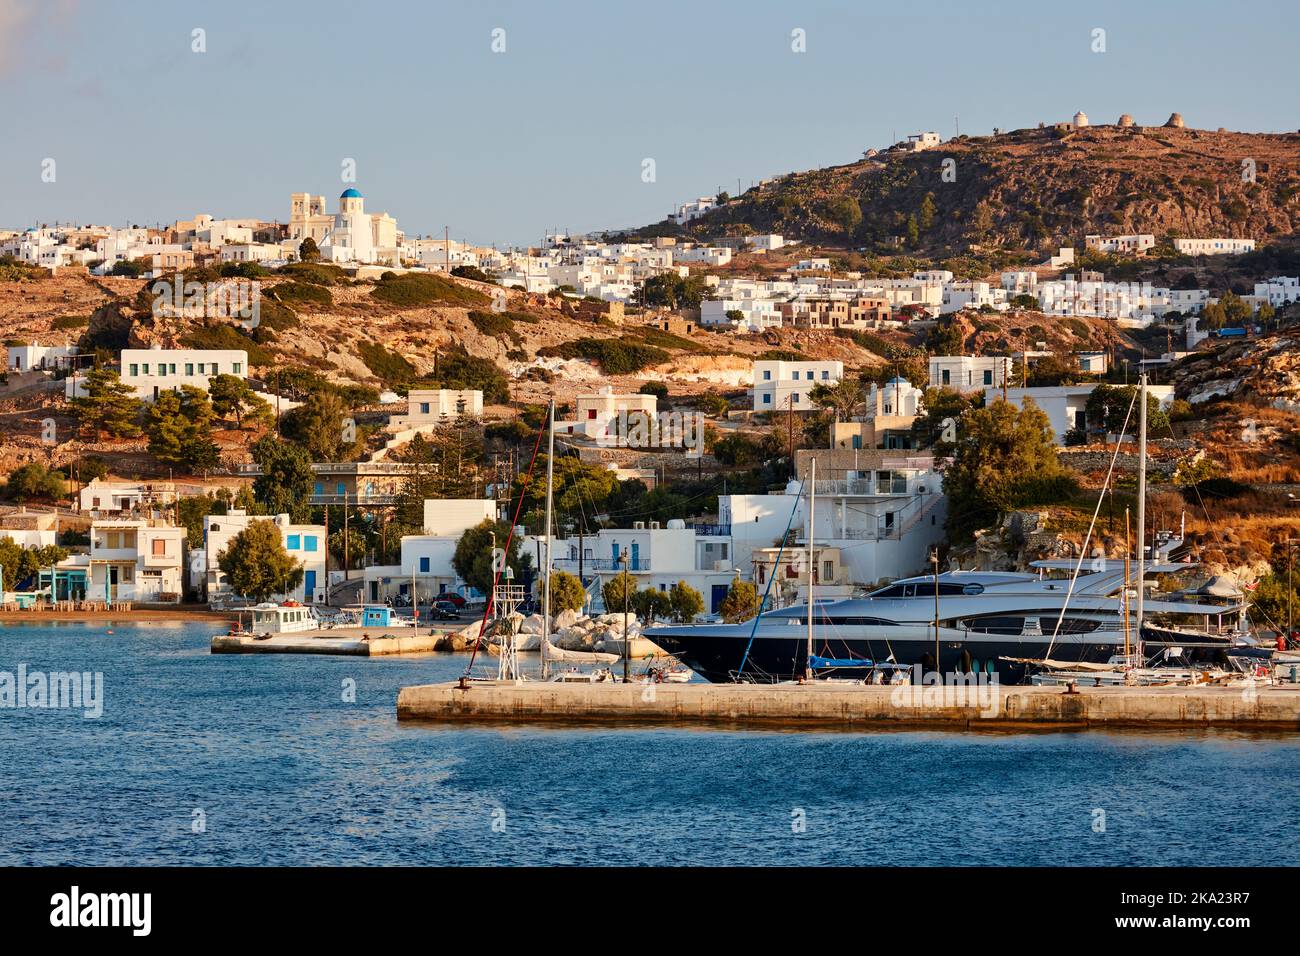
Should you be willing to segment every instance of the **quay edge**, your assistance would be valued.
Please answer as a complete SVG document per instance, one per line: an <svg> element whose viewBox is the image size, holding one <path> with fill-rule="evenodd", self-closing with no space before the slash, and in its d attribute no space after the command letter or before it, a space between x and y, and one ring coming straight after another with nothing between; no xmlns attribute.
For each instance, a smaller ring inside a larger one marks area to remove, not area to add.
<svg viewBox="0 0 1300 956"><path fill-rule="evenodd" d="M397 719L449 722L494 722L543 724L598 723L610 726L662 723L719 723L791 728L840 726L860 729L910 727L969 729L1121 727L1157 729L1228 728L1300 732L1300 688L1227 688L1193 687L1082 688L1070 694L1062 688L988 687L986 696L976 697L972 687L967 703L949 703L926 696L924 687L895 687L812 685L604 684L474 681L464 690L455 682L401 688L397 701Z"/></svg>

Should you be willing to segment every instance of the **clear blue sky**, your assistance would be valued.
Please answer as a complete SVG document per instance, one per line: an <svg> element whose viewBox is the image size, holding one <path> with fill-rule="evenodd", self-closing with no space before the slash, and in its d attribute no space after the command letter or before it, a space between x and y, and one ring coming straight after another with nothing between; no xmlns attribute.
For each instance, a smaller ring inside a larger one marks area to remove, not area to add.
<svg viewBox="0 0 1300 956"><path fill-rule="evenodd" d="M655 0L648 2L245 2L201 3L182 0L0 0L0 82L5 104L0 144L0 228L67 220L114 224L166 222L199 213L285 219L292 190L324 194L335 210L343 158L355 158L368 211L388 211L408 234L451 233L477 242L530 243L555 226L579 231L657 221L678 202L778 173L852 161L864 150L918 130L979 133L1065 119L1081 108L1097 123L1130 111L1139 123L1160 124L1177 109L1191 126L1259 131L1298 129L1296 55L1300 16L1292 0L1249 2L998 3ZM191 53L191 30L206 29L207 53ZM41 161L56 159L57 182L41 182ZM806 30L806 53L791 52L791 30ZM1106 53L1091 52L1093 28L1106 29ZM506 30L506 53L491 52L491 31ZM657 182L642 183L641 162L655 159Z"/></svg>

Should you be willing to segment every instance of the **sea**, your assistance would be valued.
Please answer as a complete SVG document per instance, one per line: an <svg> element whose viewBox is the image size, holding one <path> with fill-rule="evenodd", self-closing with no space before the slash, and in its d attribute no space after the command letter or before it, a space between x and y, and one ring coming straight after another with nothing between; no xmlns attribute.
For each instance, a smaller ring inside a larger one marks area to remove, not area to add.
<svg viewBox="0 0 1300 956"><path fill-rule="evenodd" d="M18 707L0 693L0 864L7 865L940 865L1297 865L1300 855L1292 821L1300 807L1300 736L1225 732L787 732L697 727L517 727L398 723L395 696L406 685L456 679L467 669L467 654L372 659L297 655L210 655L214 623L44 623L0 625L0 678L75 672L102 677L102 698L91 708Z"/></svg>

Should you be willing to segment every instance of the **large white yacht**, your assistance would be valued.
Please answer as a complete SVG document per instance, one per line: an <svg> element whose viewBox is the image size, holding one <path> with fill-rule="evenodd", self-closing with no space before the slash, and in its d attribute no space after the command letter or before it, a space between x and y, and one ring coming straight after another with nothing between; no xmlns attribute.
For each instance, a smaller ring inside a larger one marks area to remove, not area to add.
<svg viewBox="0 0 1300 956"><path fill-rule="evenodd" d="M1027 660L1105 662L1126 651L1126 611L1123 561L1086 562L1072 584L1074 561L1040 561L1025 573L960 571L901 579L862 598L814 603L812 654L826 658L884 661L936 670L936 617L938 671L997 673L1004 684L1025 680ZM745 623L664 626L647 629L646 636L711 682L789 680L803 675L808 654L808 605L801 604L767 612ZM1252 643L1246 635L1244 603L1218 598L1202 589L1165 591L1161 585L1193 564L1149 561L1146 567L1145 617L1141 635L1150 654L1176 644L1192 662L1224 663L1228 653ZM1139 635L1129 626L1127 644L1136 644Z"/></svg>

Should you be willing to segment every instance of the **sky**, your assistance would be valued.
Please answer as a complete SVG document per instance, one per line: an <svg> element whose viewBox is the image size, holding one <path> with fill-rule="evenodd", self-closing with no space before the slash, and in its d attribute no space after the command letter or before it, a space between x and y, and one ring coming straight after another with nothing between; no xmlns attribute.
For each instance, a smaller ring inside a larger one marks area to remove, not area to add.
<svg viewBox="0 0 1300 956"><path fill-rule="evenodd" d="M588 231L658 222L678 203L787 172L845 163L916 131L981 134L1067 119L1082 108L1094 122L1112 123L1126 111L1140 124L1161 124L1177 110L1190 126L1267 132L1300 129L1294 53L1300 36L1300 10L1292 0L1093 2L782 2L759 0L614 0L371 2L270 0L0 0L0 229L57 222L154 225L196 215L287 220L290 192L321 193L334 213L349 159L370 212L388 211L408 235L443 235L485 244L538 244L546 230Z"/></svg>

